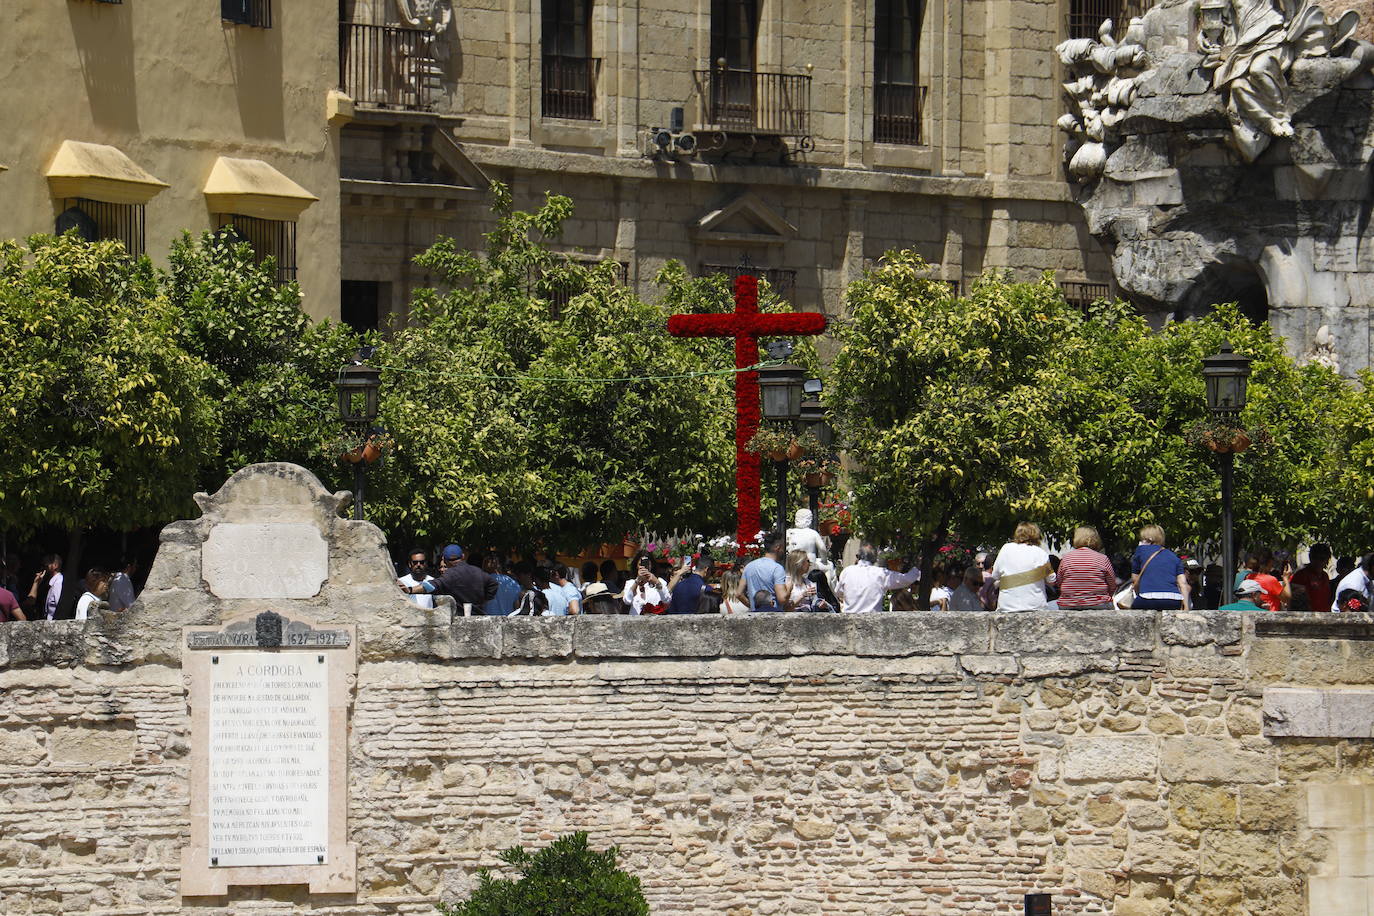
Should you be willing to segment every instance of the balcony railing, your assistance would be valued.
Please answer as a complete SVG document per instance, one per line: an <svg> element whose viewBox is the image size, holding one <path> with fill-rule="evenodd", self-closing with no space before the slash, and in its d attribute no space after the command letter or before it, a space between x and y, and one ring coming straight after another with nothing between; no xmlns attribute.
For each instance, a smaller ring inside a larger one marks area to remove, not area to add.
<svg viewBox="0 0 1374 916"><path fill-rule="evenodd" d="M431 109L442 85L442 72L433 52L434 35L426 30L343 22L340 26L340 85L360 106L423 110Z"/></svg>
<svg viewBox="0 0 1374 916"><path fill-rule="evenodd" d="M601 60L593 58L545 55L542 62L542 113L543 117L588 120L596 120L595 103L597 82Z"/></svg>
<svg viewBox="0 0 1374 916"><path fill-rule="evenodd" d="M874 140L879 143L913 145L920 145L923 141L922 123L928 87L905 84L879 84L874 85Z"/></svg>
<svg viewBox="0 0 1374 916"><path fill-rule="evenodd" d="M702 105L700 129L730 133L800 138L803 148L809 148L811 140L810 113L811 76L728 69L694 71L696 87Z"/></svg>

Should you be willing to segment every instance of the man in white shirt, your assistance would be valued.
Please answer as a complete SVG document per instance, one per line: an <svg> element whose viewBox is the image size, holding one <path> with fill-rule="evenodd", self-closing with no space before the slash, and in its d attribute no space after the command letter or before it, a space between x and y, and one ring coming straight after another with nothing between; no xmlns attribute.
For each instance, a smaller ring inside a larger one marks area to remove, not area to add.
<svg viewBox="0 0 1374 916"><path fill-rule="evenodd" d="M858 549L858 563L845 569L841 575L836 593L841 602L841 611L845 613L869 613L881 611L886 592L907 588L920 579L921 572L918 566L902 574L876 566L877 552L871 544L865 543Z"/></svg>
<svg viewBox="0 0 1374 916"><path fill-rule="evenodd" d="M1359 567L1349 573L1340 580L1335 589L1331 611L1341 611L1339 604L1340 595L1345 592L1351 590L1358 592L1364 597L1367 606L1374 606L1374 552L1364 556Z"/></svg>
<svg viewBox="0 0 1374 916"><path fill-rule="evenodd" d="M425 551L419 548L413 548L408 554L406 575L399 577L397 581L403 587L409 589L435 578L427 574L427 563ZM422 594L408 594L409 599L421 608L432 609L434 605L432 594L424 593Z"/></svg>

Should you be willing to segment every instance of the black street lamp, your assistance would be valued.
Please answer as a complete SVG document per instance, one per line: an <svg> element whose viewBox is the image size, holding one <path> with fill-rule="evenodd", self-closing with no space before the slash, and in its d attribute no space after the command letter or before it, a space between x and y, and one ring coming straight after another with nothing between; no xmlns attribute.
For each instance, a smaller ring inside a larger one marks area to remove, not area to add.
<svg viewBox="0 0 1374 916"><path fill-rule="evenodd" d="M766 420L791 429L802 418L802 405L803 385L807 374L801 367L785 363L759 369L759 382L762 398L762 416ZM788 460L775 461L778 521L777 530L781 533L786 531L787 476ZM786 349L774 347L782 341L774 341L769 347L769 354L780 353L783 360L791 353L790 340Z"/></svg>
<svg viewBox="0 0 1374 916"><path fill-rule="evenodd" d="M1252 357L1234 353L1229 342L1223 342L1220 352L1202 360L1208 408L1216 422L1239 425L1241 413L1247 402L1247 386ZM1228 450L1221 454L1223 579L1222 602L1226 601L1234 592L1235 554L1233 539L1233 477L1234 453Z"/></svg>
<svg viewBox="0 0 1374 916"><path fill-rule="evenodd" d="M813 396L801 402L800 411L800 425L804 432L809 432L819 443L827 452L833 441L833 431L828 421L825 409L819 399ZM819 499L821 487L807 485L808 503L814 521L819 519ZM819 379L809 379L805 384L806 394L811 395L819 394L821 390L821 383Z"/></svg>
<svg viewBox="0 0 1374 916"><path fill-rule="evenodd" d="M370 430L378 415L378 397L381 375L380 370L368 366L365 361L373 355L374 347L361 347L354 358L341 367L336 383L340 420L364 435ZM364 481L366 462L359 460L354 463L354 519L362 520L364 516Z"/></svg>

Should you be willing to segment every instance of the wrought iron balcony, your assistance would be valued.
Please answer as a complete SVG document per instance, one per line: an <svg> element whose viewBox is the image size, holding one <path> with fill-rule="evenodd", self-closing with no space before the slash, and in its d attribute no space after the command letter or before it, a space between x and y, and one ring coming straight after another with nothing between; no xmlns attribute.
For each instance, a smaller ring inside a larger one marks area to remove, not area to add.
<svg viewBox="0 0 1374 916"><path fill-rule="evenodd" d="M424 111L431 109L442 88L442 68L435 56L434 33L419 29L340 22L340 86L360 106Z"/></svg>
<svg viewBox="0 0 1374 916"><path fill-rule="evenodd" d="M923 117L928 87L908 84L879 84L874 85L874 140L879 143L911 145L920 145L923 141Z"/></svg>
<svg viewBox="0 0 1374 916"><path fill-rule="evenodd" d="M723 135L746 135L750 137L794 138L801 150L813 149L810 116L811 75L772 73L722 68L694 71L697 93L701 103L698 130Z"/></svg>
<svg viewBox="0 0 1374 916"><path fill-rule="evenodd" d="M596 120L595 103L598 78L601 60L594 58L547 55L542 59L542 113L544 117L586 120Z"/></svg>

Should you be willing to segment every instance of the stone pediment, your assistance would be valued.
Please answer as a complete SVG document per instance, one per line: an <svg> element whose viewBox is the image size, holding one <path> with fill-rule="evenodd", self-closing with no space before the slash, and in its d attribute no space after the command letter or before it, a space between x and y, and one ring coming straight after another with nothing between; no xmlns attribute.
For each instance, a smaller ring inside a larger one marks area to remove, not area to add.
<svg viewBox="0 0 1374 916"><path fill-rule="evenodd" d="M723 206L706 213L696 221L691 229L696 240L734 244L781 244L797 235L797 228L751 191L745 192Z"/></svg>

